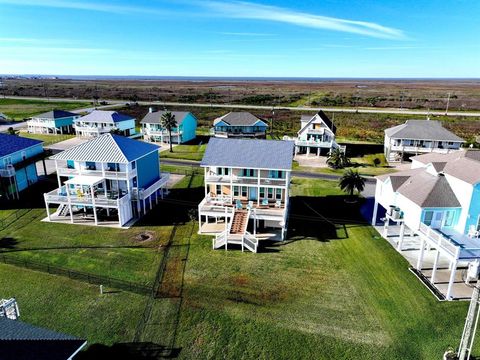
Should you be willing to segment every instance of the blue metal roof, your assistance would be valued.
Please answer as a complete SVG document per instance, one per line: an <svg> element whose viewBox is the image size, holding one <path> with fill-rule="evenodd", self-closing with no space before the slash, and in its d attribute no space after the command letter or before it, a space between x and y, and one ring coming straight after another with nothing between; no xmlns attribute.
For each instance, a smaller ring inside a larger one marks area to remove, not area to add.
<svg viewBox="0 0 480 360"><path fill-rule="evenodd" d="M80 340L73 336L65 334L55 332L44 328L37 327L27 323L17 320L12 320L4 317L0 317L0 340Z"/></svg>
<svg viewBox="0 0 480 360"><path fill-rule="evenodd" d="M23 137L19 136L0 133L0 157L6 156L39 144L43 143L42 141Z"/></svg>
<svg viewBox="0 0 480 360"><path fill-rule="evenodd" d="M118 135L109 134L105 134L73 147L51 157L51 159L62 160L87 161L109 163L128 163L159 149L157 145L152 144L132 139Z"/></svg>
<svg viewBox="0 0 480 360"><path fill-rule="evenodd" d="M291 170L294 150L294 141L260 140L232 139L210 138L207 148L201 163L202 166L210 166L248 168L265 169Z"/></svg>

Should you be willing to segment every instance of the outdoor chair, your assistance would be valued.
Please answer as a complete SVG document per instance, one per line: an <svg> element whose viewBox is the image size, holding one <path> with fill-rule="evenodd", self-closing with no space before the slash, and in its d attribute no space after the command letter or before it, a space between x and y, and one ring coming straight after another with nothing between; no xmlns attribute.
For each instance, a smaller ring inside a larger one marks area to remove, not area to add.
<svg viewBox="0 0 480 360"><path fill-rule="evenodd" d="M251 210L253 207L253 201L248 201L247 208L247 209Z"/></svg>
<svg viewBox="0 0 480 360"><path fill-rule="evenodd" d="M478 238L480 234L480 232L476 229L475 225L471 225L469 226L468 237L473 238Z"/></svg>
<svg viewBox="0 0 480 360"><path fill-rule="evenodd" d="M282 206L281 201L282 200L276 200L275 205L276 208L281 208L281 204Z"/></svg>
<svg viewBox="0 0 480 360"><path fill-rule="evenodd" d="M268 199L266 198L264 198L261 203L262 206L264 207L268 207L269 205Z"/></svg>
<svg viewBox="0 0 480 360"><path fill-rule="evenodd" d="M236 201L236 209L240 210L243 209L243 206L240 200L238 198Z"/></svg>

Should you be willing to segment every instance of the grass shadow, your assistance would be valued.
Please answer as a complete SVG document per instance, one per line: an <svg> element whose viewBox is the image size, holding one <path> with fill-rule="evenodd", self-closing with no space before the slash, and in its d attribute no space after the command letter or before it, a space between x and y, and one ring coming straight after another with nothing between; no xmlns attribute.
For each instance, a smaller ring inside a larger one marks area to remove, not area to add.
<svg viewBox="0 0 480 360"><path fill-rule="evenodd" d="M111 346L107 346L100 344L93 344L86 350L79 353L75 358L79 360L115 359L126 360L151 360L165 358L174 358L178 357L181 351L181 348L172 349L166 346L149 342L132 342L130 343L118 343Z"/></svg>

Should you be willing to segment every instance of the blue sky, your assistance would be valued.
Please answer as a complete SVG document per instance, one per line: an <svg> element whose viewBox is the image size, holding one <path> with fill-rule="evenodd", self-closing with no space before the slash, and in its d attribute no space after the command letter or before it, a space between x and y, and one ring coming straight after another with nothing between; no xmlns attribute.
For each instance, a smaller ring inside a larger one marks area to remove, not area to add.
<svg viewBox="0 0 480 360"><path fill-rule="evenodd" d="M215 0L140 0L136 1L106 0L0 0L0 73L19 74L102 75L215 76L306 77L480 77L480 1L476 0L394 0L308 0L299 2L282 0L223 1Z"/></svg>

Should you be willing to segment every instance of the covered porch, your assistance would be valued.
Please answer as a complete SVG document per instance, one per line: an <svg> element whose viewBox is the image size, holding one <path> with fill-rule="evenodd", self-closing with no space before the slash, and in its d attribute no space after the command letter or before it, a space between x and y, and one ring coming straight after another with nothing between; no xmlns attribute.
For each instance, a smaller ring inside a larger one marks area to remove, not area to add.
<svg viewBox="0 0 480 360"><path fill-rule="evenodd" d="M420 229L413 231L403 224L402 223L387 226L389 230L385 231L385 226L374 226L377 230L409 263L413 272L439 300L470 300L473 290L463 279L469 262L480 259L480 250L477 244L479 240L470 238L466 235L449 230L443 230L434 229L422 224Z"/></svg>

